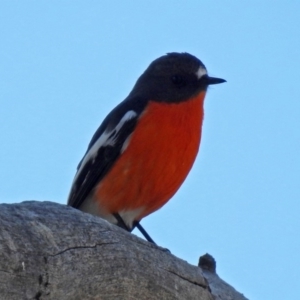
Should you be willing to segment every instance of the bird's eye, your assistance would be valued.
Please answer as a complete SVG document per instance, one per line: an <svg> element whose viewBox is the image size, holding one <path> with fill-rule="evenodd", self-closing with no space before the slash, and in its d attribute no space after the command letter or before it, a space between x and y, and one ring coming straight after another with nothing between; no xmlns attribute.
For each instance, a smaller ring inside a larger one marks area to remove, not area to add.
<svg viewBox="0 0 300 300"><path fill-rule="evenodd" d="M185 85L185 81L183 77L180 75L173 75L171 78L171 80L176 86L181 87Z"/></svg>

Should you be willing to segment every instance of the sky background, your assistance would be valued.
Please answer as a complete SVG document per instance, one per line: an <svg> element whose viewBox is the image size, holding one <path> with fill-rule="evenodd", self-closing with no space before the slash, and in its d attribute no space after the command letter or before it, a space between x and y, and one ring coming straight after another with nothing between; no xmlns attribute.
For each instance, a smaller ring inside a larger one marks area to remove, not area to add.
<svg viewBox="0 0 300 300"><path fill-rule="evenodd" d="M177 194L160 210L143 220L142 224L158 244L169 249L175 255L196 265L200 256L208 252L217 259L217 272L225 280L250 299L299 299L300 239L300 189L299 184L300 154L300 80L300 1L291 1L151 1L0 1L0 174L0 201L10 203L26 200L49 200L65 204L76 168L94 132L111 109L127 96L138 77L154 59L168 52L189 52L202 60L211 75L226 79L227 83L209 88L205 103L205 118L200 153L189 176Z"/></svg>

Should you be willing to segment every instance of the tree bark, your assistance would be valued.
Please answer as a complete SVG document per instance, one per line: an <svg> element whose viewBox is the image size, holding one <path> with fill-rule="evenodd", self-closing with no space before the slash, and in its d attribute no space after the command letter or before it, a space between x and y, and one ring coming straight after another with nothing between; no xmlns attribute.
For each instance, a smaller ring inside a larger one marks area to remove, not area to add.
<svg viewBox="0 0 300 300"><path fill-rule="evenodd" d="M218 277L214 271L207 268L205 264L201 267L193 266L174 256L164 249L143 240L99 218L79 211L67 206L49 202L42 202L29 201L18 204L0 204L0 298L7 300L34 299L38 300L45 299L65 300L100 299L192 299L207 300L220 299L244 300L246 299Z"/></svg>

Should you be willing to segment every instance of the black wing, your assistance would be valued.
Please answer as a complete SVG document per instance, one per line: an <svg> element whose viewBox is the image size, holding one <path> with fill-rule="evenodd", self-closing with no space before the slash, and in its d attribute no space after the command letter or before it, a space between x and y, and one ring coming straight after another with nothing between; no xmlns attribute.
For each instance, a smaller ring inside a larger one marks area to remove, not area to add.
<svg viewBox="0 0 300 300"><path fill-rule="evenodd" d="M78 166L76 175L73 182L68 201L68 205L79 208L83 202L97 184L106 174L117 160L121 154L124 143L133 131L137 123L137 121L141 113L144 109L147 103L143 99L137 98L125 100L121 103L108 115L95 133L88 147L87 151Z"/></svg>

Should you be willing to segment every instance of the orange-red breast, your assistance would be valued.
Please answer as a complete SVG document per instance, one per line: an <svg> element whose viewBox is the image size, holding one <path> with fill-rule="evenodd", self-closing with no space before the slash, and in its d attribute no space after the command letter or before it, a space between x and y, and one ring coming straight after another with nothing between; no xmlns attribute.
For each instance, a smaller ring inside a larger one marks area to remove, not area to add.
<svg viewBox="0 0 300 300"><path fill-rule="evenodd" d="M153 61L143 74L139 78L127 98L108 114L94 135L83 158L79 164L73 183L67 204L83 211L99 216L130 231L138 224L141 219L162 207L176 192L184 181L194 162L199 149L203 116L203 107L206 90L209 85L225 82L225 80L208 76L205 66L199 59L187 53L170 53Z"/></svg>

